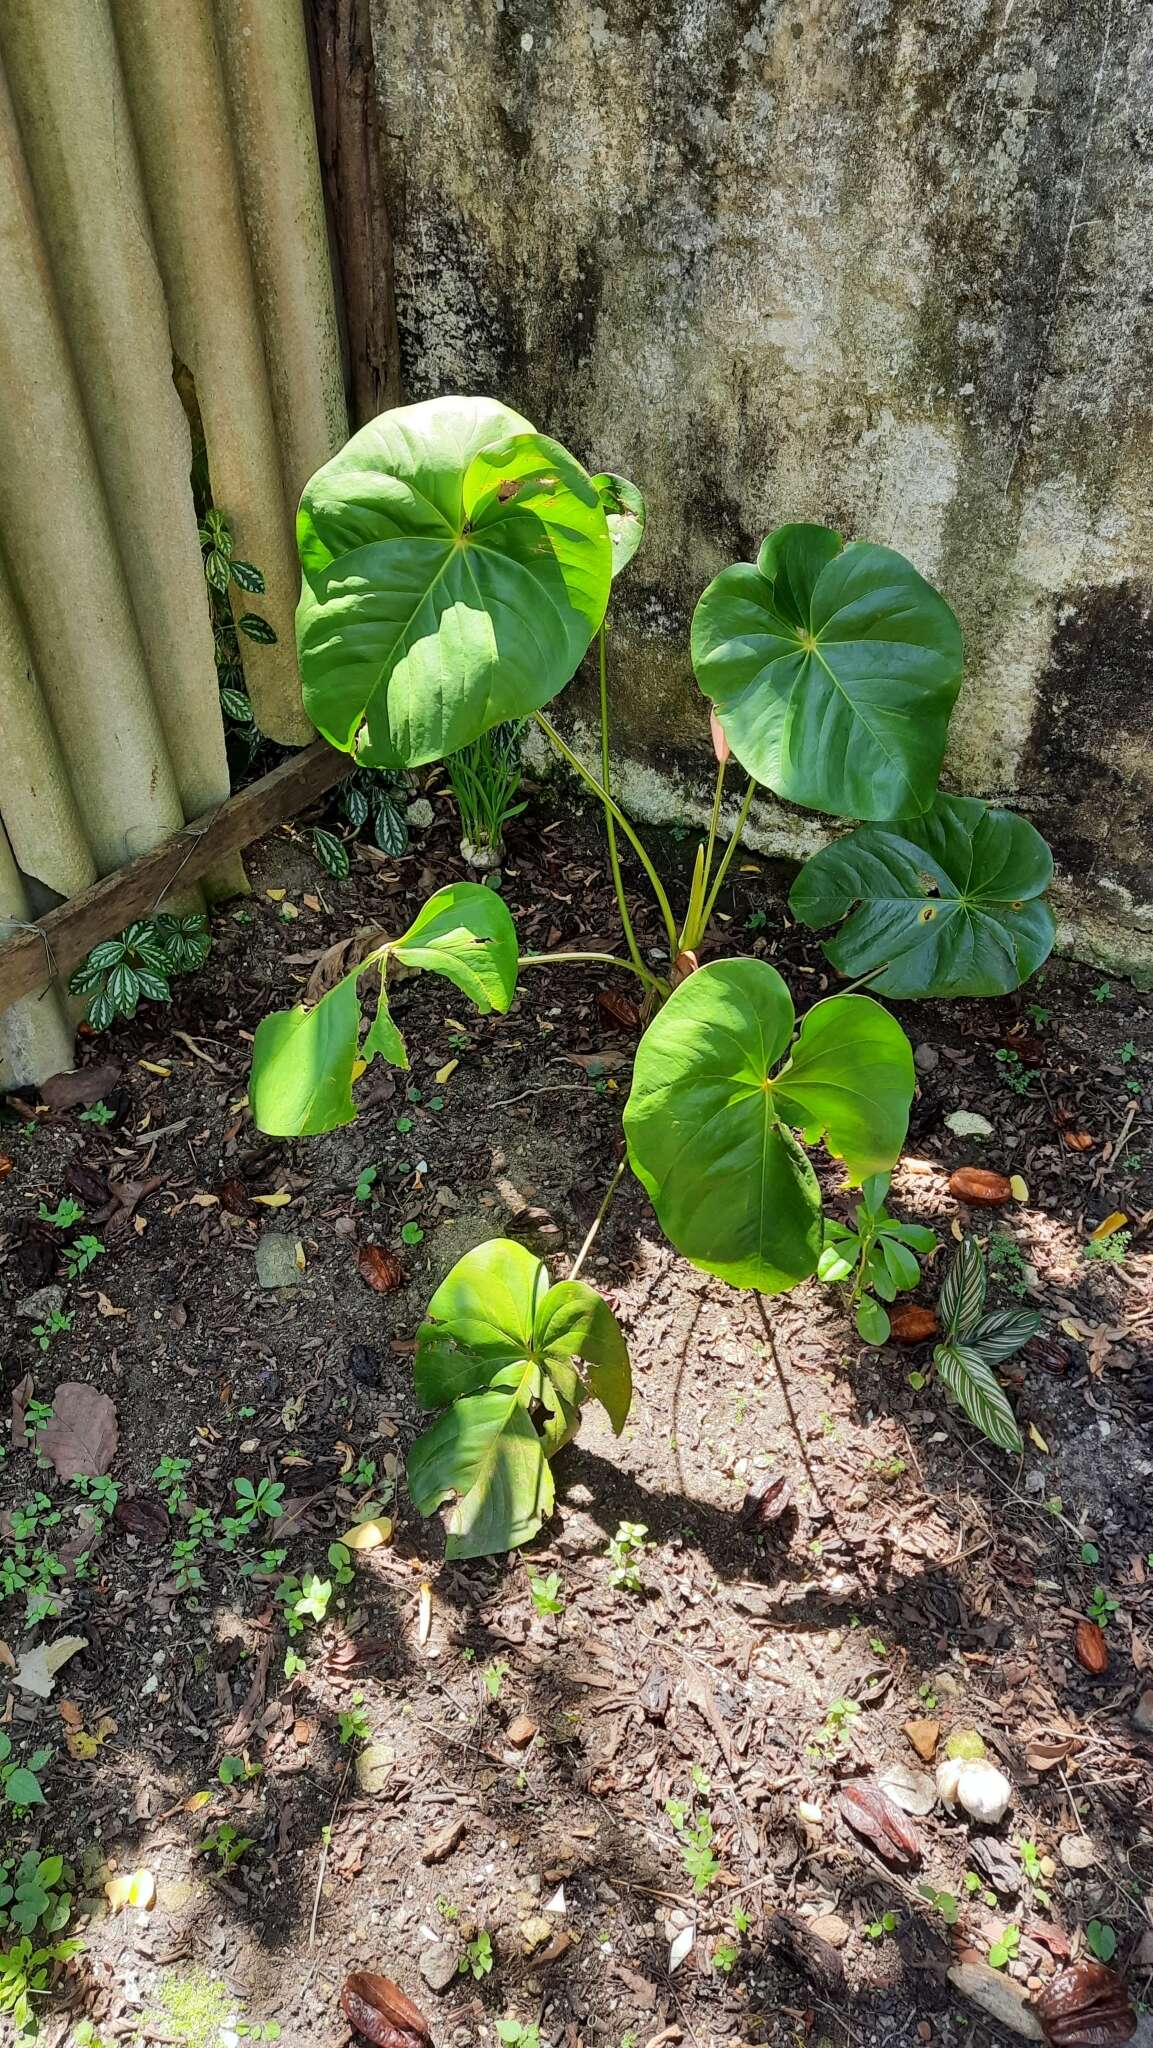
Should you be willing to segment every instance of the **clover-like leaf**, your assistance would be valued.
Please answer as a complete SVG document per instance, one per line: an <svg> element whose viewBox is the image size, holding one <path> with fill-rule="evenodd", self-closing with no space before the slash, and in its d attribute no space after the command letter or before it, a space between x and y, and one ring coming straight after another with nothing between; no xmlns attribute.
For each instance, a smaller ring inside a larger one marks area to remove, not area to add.
<svg viewBox="0 0 1153 2048"><path fill-rule="evenodd" d="M721 571L699 599L692 625L692 661L700 689L710 698L733 753L752 776L789 800L849 818L883 819L922 812L932 800L943 755L948 719L960 686L963 652L960 628L948 605L903 557L887 547L843 542L840 533L815 525L787 525L765 539L756 564L740 563Z"/></svg>
<svg viewBox="0 0 1153 2048"><path fill-rule="evenodd" d="M811 857L795 879L789 901L794 916L814 930L845 919L824 947L828 959L846 977L874 974L874 992L892 997L997 995L1012 991L1040 967L1053 947L1056 923L1044 896L1052 875L1052 858L1046 842L1027 820L974 798L939 795L923 816L857 829Z"/></svg>
<svg viewBox="0 0 1153 2048"><path fill-rule="evenodd" d="M551 1286L545 1265L515 1240L492 1240L465 1254L435 1292L418 1335L414 1369L416 1393L425 1408L453 1405L411 1449L408 1464L409 1490L419 1511L427 1515L456 1494L447 1523L449 1556L491 1555L529 1540L552 1507L553 1493L548 1461L575 1430L582 1403L590 1394L602 1402L617 1433L624 1425L632 1392L626 1342L615 1317L595 1291L577 1280Z"/></svg>
<svg viewBox="0 0 1153 2048"><path fill-rule="evenodd" d="M740 1286L780 1292L816 1271L823 1244L820 1188L794 1127L811 1140L822 1135L855 1179L893 1165L903 1140L914 1083L911 1049L894 1020L866 997L832 997L807 1014L786 1065L775 1072L793 1037L794 1011L785 983L766 962L744 959L711 962L682 982L648 1027L638 1047L624 1123L630 1161L672 1242L691 1262Z"/></svg>
<svg viewBox="0 0 1153 2048"><path fill-rule="evenodd" d="M601 499L585 470L558 444L491 399L448 397L387 412L359 431L306 486L297 522L304 581L296 622L305 707L330 742L379 767L412 766L451 754L504 720L519 718L546 704L570 679L604 615L612 574L612 549Z"/></svg>

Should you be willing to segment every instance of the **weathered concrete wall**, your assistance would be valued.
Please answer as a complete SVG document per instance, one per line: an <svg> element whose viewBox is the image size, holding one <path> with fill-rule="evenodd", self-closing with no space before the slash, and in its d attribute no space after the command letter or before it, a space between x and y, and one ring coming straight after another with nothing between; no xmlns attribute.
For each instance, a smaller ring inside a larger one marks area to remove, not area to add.
<svg viewBox="0 0 1153 2048"><path fill-rule="evenodd" d="M955 717L946 780L1027 809L1055 846L1067 938L1116 961L1153 959L1153 11L1144 0L560 0L372 0L378 88L383 99L405 395L490 390L559 435L591 465L630 473L646 492L651 522L614 634L617 704L642 772L631 779L641 801L685 813L709 775L707 734L686 658L690 609L708 577L783 519L818 519L901 548L948 595L966 630L970 677ZM812 845L816 820L768 806L759 821L766 845Z"/></svg>

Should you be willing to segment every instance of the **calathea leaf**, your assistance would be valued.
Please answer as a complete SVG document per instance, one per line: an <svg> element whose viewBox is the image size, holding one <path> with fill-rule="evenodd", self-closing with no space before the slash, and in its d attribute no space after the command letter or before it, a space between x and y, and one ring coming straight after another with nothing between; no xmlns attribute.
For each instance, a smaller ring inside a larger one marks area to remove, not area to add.
<svg viewBox="0 0 1153 2048"><path fill-rule="evenodd" d="M545 1265L514 1240L493 1240L464 1255L434 1294L418 1336L414 1367L417 1396L425 1408L454 1404L412 1448L407 1465L410 1494L420 1512L428 1514L456 1494L448 1522L447 1555L464 1557L504 1551L530 1539L553 1506L553 1489L547 1461L575 1430L582 1402L590 1394L602 1401L618 1434L627 1415L632 1387L625 1339L609 1308L594 1291L579 1281L550 1285ZM540 1430L532 1418L534 1409L543 1415Z"/></svg>
<svg viewBox="0 0 1153 2048"><path fill-rule="evenodd" d="M601 473L591 479L605 514L612 548L612 576L614 580L629 563L638 550L644 537L646 509L642 494L634 484L612 473Z"/></svg>
<svg viewBox="0 0 1153 2048"><path fill-rule="evenodd" d="M842 816L875 819L922 812L932 800L943 755L948 719L960 685L963 653L959 625L947 604L902 556L887 548L843 541L839 533L816 525L789 525L766 537L756 564L740 563L722 571L701 596L692 624L692 661L700 688L712 701L731 750L750 774L786 799Z"/></svg>
<svg viewBox="0 0 1153 2048"><path fill-rule="evenodd" d="M877 993L893 997L993 995L1012 991L1045 961L1054 943L1055 923L1044 895L1052 876L1052 859L1044 839L1027 820L974 798L939 795L924 816L859 828L811 857L795 880L789 899L794 916L813 929L846 919L823 949L839 972L854 978L884 967L871 984Z"/></svg>
<svg viewBox="0 0 1153 2048"><path fill-rule="evenodd" d="M964 1340L971 1337L980 1319L985 1303L987 1280L985 1261L976 1238L964 1237L961 1242L941 1286L938 1302L938 1313L942 1327L950 1337Z"/></svg>
<svg viewBox="0 0 1153 2048"><path fill-rule="evenodd" d="M515 991L518 963L516 931L506 905L498 895L477 884L457 883L437 892L421 909L406 933L371 952L310 1009L300 1005L262 1019L255 1035L248 1101L257 1127L276 1136L314 1135L351 1121L356 1113L350 1090L356 1071L378 1054L396 1065L408 1066L404 1042L389 1013L386 978L389 957L444 976L472 1000L480 1012L507 1012ZM375 968L381 973L376 1015L361 1050L358 977Z"/></svg>
<svg viewBox="0 0 1153 2048"><path fill-rule="evenodd" d="M591 479L565 450L503 406L481 398L444 398L386 413L361 430L306 486L297 523L304 579L296 630L305 704L314 722L332 743L379 767L413 766L454 752L505 720L522 717L551 700L571 677L604 615L611 580L612 549L604 511Z"/></svg>
<svg viewBox="0 0 1153 2048"><path fill-rule="evenodd" d="M1040 1329L1041 1317L1034 1311L1016 1308L1007 1308L990 1312L977 1323L969 1342L990 1366L1003 1362L1016 1353Z"/></svg>
<svg viewBox="0 0 1153 2048"><path fill-rule="evenodd" d="M1010 1405L988 1362L971 1344L955 1339L934 1349L934 1363L939 1377L970 1419L992 1443L1010 1452L1020 1453L1022 1440Z"/></svg>
<svg viewBox="0 0 1153 2048"><path fill-rule="evenodd" d="M631 1166L652 1198L663 1227L675 1246L695 1264L740 1286L780 1292L817 1269L823 1239L819 1185L794 1131L798 1126L811 1141L822 1135L855 1180L893 1164L904 1137L914 1082L911 1049L892 1017L865 997L843 996L819 1004L805 1017L785 1067L775 1071L793 1036L794 1010L785 983L766 962L746 959L711 962L680 984L640 1040L624 1122Z"/></svg>

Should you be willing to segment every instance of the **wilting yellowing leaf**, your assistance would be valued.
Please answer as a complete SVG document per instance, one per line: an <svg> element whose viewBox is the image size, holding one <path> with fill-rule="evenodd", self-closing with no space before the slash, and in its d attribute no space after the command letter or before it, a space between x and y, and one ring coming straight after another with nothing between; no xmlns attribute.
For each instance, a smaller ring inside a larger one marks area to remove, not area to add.
<svg viewBox="0 0 1153 2048"><path fill-rule="evenodd" d="M1090 1234L1090 1241L1099 1241L1111 1235L1126 1224L1128 1218L1126 1212L1116 1211L1107 1216Z"/></svg>
<svg viewBox="0 0 1153 2048"><path fill-rule="evenodd" d="M130 1312L126 1309L113 1304L108 1296L102 1292L98 1291L97 1296L97 1304L100 1315L106 1318L126 1318Z"/></svg>
<svg viewBox="0 0 1153 2048"><path fill-rule="evenodd" d="M306 1258L302 1242L298 1240L295 1244L294 1253L294 1262L298 1270L304 1271L306 1267Z"/></svg>
<svg viewBox="0 0 1153 2048"><path fill-rule="evenodd" d="M66 1742L69 1753L74 1759L83 1761L92 1760L108 1737L116 1732L118 1726L110 1717L103 1717L94 1731L73 1727L66 1737Z"/></svg>
<svg viewBox="0 0 1153 2048"><path fill-rule="evenodd" d="M459 1060L454 1057L436 1071L435 1078L437 1083L443 1085L449 1080L459 1065Z"/></svg>
<svg viewBox="0 0 1153 2048"><path fill-rule="evenodd" d="M196 1192L190 1198L191 1205L206 1208L217 1206L220 1200L219 1196L213 1193L205 1192Z"/></svg>
<svg viewBox="0 0 1153 2048"><path fill-rule="evenodd" d="M367 1061L358 1056L354 1059L351 1078L354 1081L360 1078L366 1070L367 1065Z"/></svg>
<svg viewBox="0 0 1153 2048"><path fill-rule="evenodd" d="M1031 1442L1043 1453L1049 1454L1049 1446L1035 1425L1030 1421L1027 1429L1027 1433Z"/></svg>
<svg viewBox="0 0 1153 2048"><path fill-rule="evenodd" d="M282 888L267 888L265 892L268 899L274 902L279 902L283 901L286 895L286 889Z"/></svg>
<svg viewBox="0 0 1153 2048"><path fill-rule="evenodd" d="M1076 1341L1080 1342L1084 1340L1085 1333L1077 1322L1069 1317L1061 1319L1058 1326L1062 1332Z"/></svg>
<svg viewBox="0 0 1153 2048"><path fill-rule="evenodd" d="M390 1543L393 1532L393 1523L389 1517L365 1520L353 1526L340 1537L339 1541L351 1551L366 1551Z"/></svg>
<svg viewBox="0 0 1153 2048"><path fill-rule="evenodd" d="M210 1790L205 1789L192 1794L183 1804L183 1810L191 1814L200 1810L211 1802L213 1795Z"/></svg>
<svg viewBox="0 0 1153 2048"><path fill-rule="evenodd" d="M1029 1189L1027 1183L1021 1175L1015 1174L1010 1176L1010 1187L1013 1198L1018 1202L1023 1203L1029 1201Z"/></svg>
<svg viewBox="0 0 1153 2048"><path fill-rule="evenodd" d="M154 1904L156 1892L155 1878L152 1872L142 1868L130 1874L125 1873L117 1875L107 1882L104 1889L113 1913L119 1912L129 1905L139 1910L148 1910Z"/></svg>
<svg viewBox="0 0 1153 2048"><path fill-rule="evenodd" d="M357 1461L357 1454L353 1447L344 1440L337 1440L333 1448L341 1454L341 1465L337 1476L341 1478L345 1477Z"/></svg>
<svg viewBox="0 0 1153 2048"><path fill-rule="evenodd" d="M165 1078L170 1077L172 1069L168 1066L152 1062L145 1059L141 1059L136 1063L144 1070L154 1075Z"/></svg>
<svg viewBox="0 0 1153 2048"><path fill-rule="evenodd" d="M273 1209L278 1209L290 1204L292 1200L291 1191L281 1190L271 1194L258 1194L251 1197L254 1203Z"/></svg>

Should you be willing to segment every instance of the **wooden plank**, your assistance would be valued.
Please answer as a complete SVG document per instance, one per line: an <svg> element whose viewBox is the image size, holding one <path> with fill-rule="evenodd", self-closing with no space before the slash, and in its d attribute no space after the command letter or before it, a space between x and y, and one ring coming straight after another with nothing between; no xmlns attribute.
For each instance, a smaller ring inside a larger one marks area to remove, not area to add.
<svg viewBox="0 0 1153 2048"><path fill-rule="evenodd" d="M286 821L353 770L354 759L319 740L151 849L0 944L0 1010L68 975L100 941L115 936L136 918L146 917L161 909L166 892L197 880L225 856L239 852L274 827Z"/></svg>

